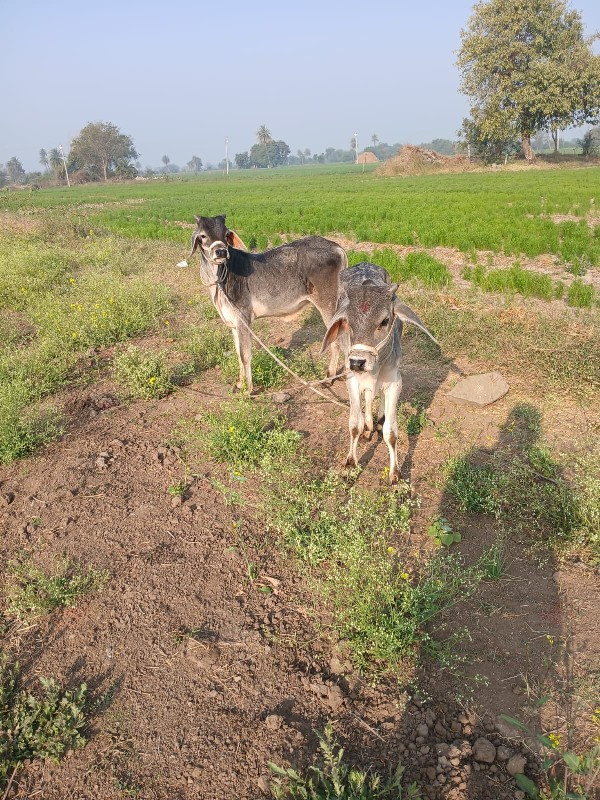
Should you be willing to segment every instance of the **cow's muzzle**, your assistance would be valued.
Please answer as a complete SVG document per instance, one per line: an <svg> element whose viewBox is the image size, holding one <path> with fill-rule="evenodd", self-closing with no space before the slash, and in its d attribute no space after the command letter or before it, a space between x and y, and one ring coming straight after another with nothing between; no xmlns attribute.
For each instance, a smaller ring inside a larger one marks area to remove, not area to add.
<svg viewBox="0 0 600 800"><path fill-rule="evenodd" d="M366 363L366 358L356 357L349 357L349 364L350 370L357 372L364 372Z"/></svg>
<svg viewBox="0 0 600 800"><path fill-rule="evenodd" d="M221 264L228 260L229 254L227 245L224 242L218 241L213 243L210 247L209 252L209 257L212 262L217 264Z"/></svg>

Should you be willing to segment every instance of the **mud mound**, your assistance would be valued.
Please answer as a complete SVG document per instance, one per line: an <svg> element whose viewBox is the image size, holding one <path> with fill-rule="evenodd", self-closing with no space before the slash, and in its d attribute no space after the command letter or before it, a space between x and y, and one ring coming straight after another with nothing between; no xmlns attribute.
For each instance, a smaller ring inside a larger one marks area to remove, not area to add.
<svg viewBox="0 0 600 800"><path fill-rule="evenodd" d="M452 156L443 155L432 150L411 145L406 145L399 150L397 155L386 161L376 170L377 174L386 176L405 175L416 175L437 172L457 172L468 171L477 167L464 155Z"/></svg>

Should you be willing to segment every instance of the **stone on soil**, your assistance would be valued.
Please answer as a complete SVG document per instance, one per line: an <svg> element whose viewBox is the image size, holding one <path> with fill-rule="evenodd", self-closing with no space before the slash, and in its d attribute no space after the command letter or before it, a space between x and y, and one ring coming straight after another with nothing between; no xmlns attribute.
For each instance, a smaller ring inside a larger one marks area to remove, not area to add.
<svg viewBox="0 0 600 800"><path fill-rule="evenodd" d="M475 742L473 746L473 758L478 762L490 764L494 762L496 755L496 748L486 737L479 737Z"/></svg>
<svg viewBox="0 0 600 800"><path fill-rule="evenodd" d="M473 403L479 406L486 406L496 401L505 395L509 389L509 385L500 372L495 371L493 372L470 376L458 382L448 394L451 398L468 402Z"/></svg>

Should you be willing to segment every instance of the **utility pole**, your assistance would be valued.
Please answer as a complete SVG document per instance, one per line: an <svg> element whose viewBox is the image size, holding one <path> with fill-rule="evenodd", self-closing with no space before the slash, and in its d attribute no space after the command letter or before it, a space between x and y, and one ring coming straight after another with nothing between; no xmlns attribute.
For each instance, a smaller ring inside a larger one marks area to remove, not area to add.
<svg viewBox="0 0 600 800"><path fill-rule="evenodd" d="M226 172L227 177L229 174L229 170L228 149L228 137L225 137L225 152Z"/></svg>
<svg viewBox="0 0 600 800"><path fill-rule="evenodd" d="M358 164L358 133L354 133L355 151L355 163Z"/></svg>
<svg viewBox="0 0 600 800"><path fill-rule="evenodd" d="M59 145L59 147L60 153L62 157L66 175L67 181L69 187L70 189L70 182L68 172L67 165L62 145Z"/></svg>

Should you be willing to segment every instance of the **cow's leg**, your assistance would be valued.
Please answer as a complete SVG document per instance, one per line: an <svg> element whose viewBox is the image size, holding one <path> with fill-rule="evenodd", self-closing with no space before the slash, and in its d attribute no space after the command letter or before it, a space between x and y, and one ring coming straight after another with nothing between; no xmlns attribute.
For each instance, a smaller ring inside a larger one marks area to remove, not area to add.
<svg viewBox="0 0 600 800"><path fill-rule="evenodd" d="M332 318L335 311L336 302L336 298L326 301L319 297L309 295L307 299L319 312L325 325L328 326ZM327 370L327 378L334 378L342 372L338 370L338 366L340 351L340 347L338 341L330 342L329 349L330 355Z"/></svg>
<svg viewBox="0 0 600 800"><path fill-rule="evenodd" d="M338 343L335 341L330 344L330 355L329 362L327 370L327 378L333 378L337 375L338 371L338 365L340 350Z"/></svg>
<svg viewBox="0 0 600 800"><path fill-rule="evenodd" d="M374 427L373 422L373 389L370 387L365 389L364 393L365 399L365 412L364 410L366 433L363 434L368 441L372 439Z"/></svg>
<svg viewBox="0 0 600 800"><path fill-rule="evenodd" d="M400 476L399 473L396 448L398 435L397 412L398 401L402 386L402 382L400 377L397 382L392 383L387 386L384 391L385 411L385 418L383 426L383 437L388 447L390 460L389 467L389 483L392 485L397 483Z"/></svg>
<svg viewBox="0 0 600 800"><path fill-rule="evenodd" d="M239 379L235 387L241 390L245 386L248 393L253 393L253 386L251 368L252 346L252 341L249 331L241 325L232 329L233 338L239 362Z"/></svg>
<svg viewBox="0 0 600 800"><path fill-rule="evenodd" d="M357 451L358 441L364 429L364 418L361 407L360 392L358 384L356 380L351 379L347 382L350 405L349 425L350 437L350 447L346 462L346 467L353 467L358 465L358 458Z"/></svg>

